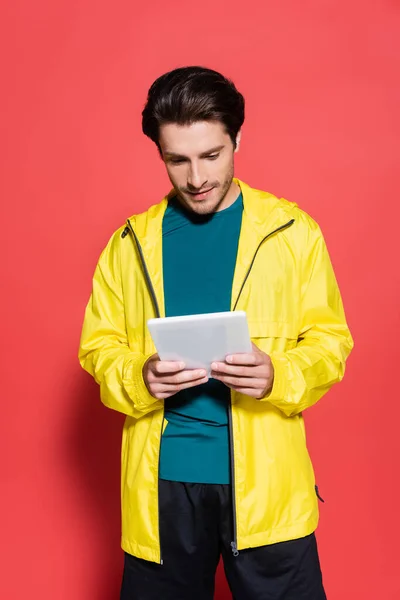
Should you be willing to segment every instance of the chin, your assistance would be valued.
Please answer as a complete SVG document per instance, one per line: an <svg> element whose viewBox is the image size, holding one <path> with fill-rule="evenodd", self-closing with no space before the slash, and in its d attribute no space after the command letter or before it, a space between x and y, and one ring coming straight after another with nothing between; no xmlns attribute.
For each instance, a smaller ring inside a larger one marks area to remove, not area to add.
<svg viewBox="0 0 400 600"><path fill-rule="evenodd" d="M214 204L216 203L204 202L193 202L186 204L189 209L193 212L200 215L205 215L214 213L218 207L219 206Z"/></svg>
<svg viewBox="0 0 400 600"><path fill-rule="evenodd" d="M223 199L224 198L215 198L217 199L210 198L206 200L202 201L195 201L192 199L185 196L181 198L185 206L190 210L195 213L200 215L204 215L211 214L217 211Z"/></svg>

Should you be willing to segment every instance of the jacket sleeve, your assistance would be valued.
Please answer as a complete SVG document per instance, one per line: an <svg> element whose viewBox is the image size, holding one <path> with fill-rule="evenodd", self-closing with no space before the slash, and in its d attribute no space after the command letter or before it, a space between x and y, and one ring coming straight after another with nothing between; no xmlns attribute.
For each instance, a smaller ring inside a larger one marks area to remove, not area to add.
<svg viewBox="0 0 400 600"><path fill-rule="evenodd" d="M163 402L151 396L143 380L142 371L144 364L149 357L139 352L132 352L129 347L125 321L125 311L119 264L119 252L111 240L101 256L94 275L92 293L86 309L80 343L79 358L82 367L91 374L100 386L101 401L108 407L127 415L138 418L152 411L163 407Z"/></svg>
<svg viewBox="0 0 400 600"><path fill-rule="evenodd" d="M316 223L310 231L308 240L302 261L302 273L300 327L297 347L285 352L271 352L271 358L274 369L274 384L271 392L264 399L280 409L288 416L296 415L314 404L337 382L341 381L344 375L346 360L353 347L353 341L346 323L341 297L324 239Z"/></svg>

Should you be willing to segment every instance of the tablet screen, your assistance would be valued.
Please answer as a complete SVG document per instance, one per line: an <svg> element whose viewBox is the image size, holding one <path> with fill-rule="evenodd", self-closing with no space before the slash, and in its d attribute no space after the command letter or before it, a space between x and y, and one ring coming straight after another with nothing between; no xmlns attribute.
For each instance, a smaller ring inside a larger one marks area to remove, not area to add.
<svg viewBox="0 0 400 600"><path fill-rule="evenodd" d="M189 315L181 317L170 317L148 320L148 327L159 356L161 360L176 361L183 361L188 369L203 368L210 372L211 363L215 361L224 361L227 355L238 353L252 353L252 346L249 334L246 312L241 311L214 313L195 315Z"/></svg>

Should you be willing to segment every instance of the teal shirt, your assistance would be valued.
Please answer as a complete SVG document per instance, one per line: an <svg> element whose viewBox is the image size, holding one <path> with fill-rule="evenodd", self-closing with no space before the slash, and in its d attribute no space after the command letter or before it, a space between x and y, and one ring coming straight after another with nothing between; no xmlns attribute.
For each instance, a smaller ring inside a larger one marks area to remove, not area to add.
<svg viewBox="0 0 400 600"><path fill-rule="evenodd" d="M176 198L170 201L163 220L163 261L164 295L166 316L175 316L226 311L230 311L232 284L236 260L243 208L242 194L228 209L204 216L193 214L182 207ZM168 422L162 437L160 461L160 479L185 482L225 484L230 482L228 411L231 391L218 380L210 379L206 384L182 391L165 401L165 418Z"/></svg>

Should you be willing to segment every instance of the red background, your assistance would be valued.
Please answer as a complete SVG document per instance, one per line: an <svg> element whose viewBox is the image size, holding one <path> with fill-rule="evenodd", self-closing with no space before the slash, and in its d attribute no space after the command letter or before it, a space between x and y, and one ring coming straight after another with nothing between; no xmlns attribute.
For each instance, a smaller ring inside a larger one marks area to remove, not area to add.
<svg viewBox="0 0 400 600"><path fill-rule="evenodd" d="M2 61L1 252L1 448L1 516L0 597L5 600L117 600L123 560L119 547L119 462L121 418L101 405L95 383L80 369L76 358L81 325L95 263L110 234L130 215L158 201L169 188L163 166L152 143L141 134L140 115L149 85L160 73L180 65L201 63L231 76L247 99L247 116L236 174L252 185L296 201L320 223L327 239L356 344L344 381L306 415L309 445L324 502L318 539L329 600L390 600L400 598L398 493L399 417L398 350L399 320L398 205L400 17L397 1L368 2L333 0L219 2L204 0L199 4L176 1L15 0L2 3L0 44ZM216 599L230 598L222 573L218 577Z"/></svg>

